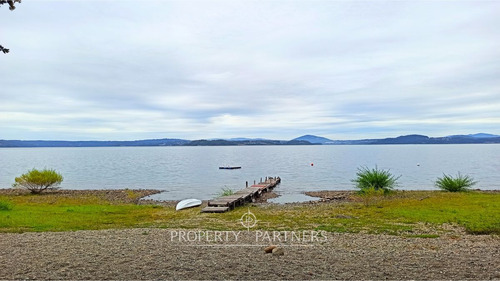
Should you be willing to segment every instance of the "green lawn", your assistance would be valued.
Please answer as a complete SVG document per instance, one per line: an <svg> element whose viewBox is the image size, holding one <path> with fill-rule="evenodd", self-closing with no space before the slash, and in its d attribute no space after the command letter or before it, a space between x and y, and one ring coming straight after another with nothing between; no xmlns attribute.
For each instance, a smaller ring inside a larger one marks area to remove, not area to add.
<svg viewBox="0 0 500 281"><path fill-rule="evenodd" d="M60 198L51 194L52 195L32 195L10 196L0 196L0 201L6 205L8 210L0 210L0 231L7 232L46 231L61 231L91 229L120 228L147 226L152 220L153 214L162 210L156 206L142 206L131 204L116 204L102 199L90 197L70 198Z"/></svg>
<svg viewBox="0 0 500 281"><path fill-rule="evenodd" d="M53 231L67 231L88 229L128 228L149 227L178 228L193 228L217 230L245 230L238 220L249 210L255 215L258 221L254 229L271 230L324 230L334 232L358 232L379 233L423 237L435 237L446 231L446 226L451 224L463 227L468 232L474 234L500 234L500 193L469 192L465 193L452 193L436 191L400 191L388 196L353 196L353 202L286 205L249 205L224 214L200 214L200 207L176 212L174 207L162 207L151 205L137 205L129 203L112 202L103 198L87 196L66 197L55 194L35 195L0 195L0 232Z"/></svg>

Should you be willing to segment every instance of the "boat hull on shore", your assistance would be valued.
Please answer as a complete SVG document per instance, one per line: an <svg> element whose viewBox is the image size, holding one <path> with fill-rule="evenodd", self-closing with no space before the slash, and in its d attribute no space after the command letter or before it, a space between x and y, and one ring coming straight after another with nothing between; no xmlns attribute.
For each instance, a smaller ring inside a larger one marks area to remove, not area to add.
<svg viewBox="0 0 500 281"><path fill-rule="evenodd" d="M198 199L187 199L180 201L176 206L176 211L180 210L195 207L200 206L202 203L202 201Z"/></svg>

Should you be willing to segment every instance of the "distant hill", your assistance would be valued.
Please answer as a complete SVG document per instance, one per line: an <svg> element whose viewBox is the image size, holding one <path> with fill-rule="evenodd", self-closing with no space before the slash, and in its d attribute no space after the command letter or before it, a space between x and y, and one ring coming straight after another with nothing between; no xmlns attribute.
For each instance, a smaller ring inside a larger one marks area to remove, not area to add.
<svg viewBox="0 0 500 281"><path fill-rule="evenodd" d="M194 140L184 145L189 146L238 146L261 145L311 145L312 143L306 141L296 140L285 141L279 140L269 140L257 139L238 141L233 141L221 139L217 140Z"/></svg>
<svg viewBox="0 0 500 281"><path fill-rule="evenodd" d="M337 141L333 141L333 144L342 145L349 145L372 144L467 144L496 143L500 143L500 136L491 135L487 134L478 134L474 135L459 135L443 137L430 137L422 135L410 135L400 136L395 138L373 139L353 140ZM487 135L491 137L485 137L484 135Z"/></svg>
<svg viewBox="0 0 500 281"><path fill-rule="evenodd" d="M178 146L183 145L190 142L189 140L177 139L150 139L148 140L122 141L56 141L34 140L0 140L0 147L105 147L128 146Z"/></svg>
<svg viewBox="0 0 500 281"><path fill-rule="evenodd" d="M295 141L305 141L309 142L313 144L324 144L333 143L333 141L327 138L322 137L313 135L306 135L293 139Z"/></svg>
<svg viewBox="0 0 500 281"><path fill-rule="evenodd" d="M34 140L0 140L0 147L109 147L132 146L237 146L260 145L360 145L405 144L477 144L500 143L500 136L491 134L481 133L476 134L462 135L455 135L443 137L431 137L415 134L396 137L392 138L376 139L346 140L332 140L324 137L311 135L306 135L290 140L278 140L241 138L227 139L192 140L178 139L153 139L129 141L56 141Z"/></svg>

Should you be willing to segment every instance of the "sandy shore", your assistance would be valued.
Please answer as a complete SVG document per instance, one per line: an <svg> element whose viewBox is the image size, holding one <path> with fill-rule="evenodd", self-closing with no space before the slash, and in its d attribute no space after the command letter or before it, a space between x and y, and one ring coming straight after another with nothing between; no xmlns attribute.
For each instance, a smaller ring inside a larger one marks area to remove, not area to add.
<svg viewBox="0 0 500 281"><path fill-rule="evenodd" d="M108 280L129 279L290 279L401 279L433 280L437 279L470 280L500 280L500 238L496 236L476 236L466 235L435 238L410 238L382 235L352 234L328 234L326 241L283 241L285 254L279 257L264 253L263 249L270 242L256 239L256 232L241 232L237 240L231 238L222 242L178 240L178 230L150 229L128 229L124 230L112 230L47 233L0 234L0 279L104 279Z"/></svg>

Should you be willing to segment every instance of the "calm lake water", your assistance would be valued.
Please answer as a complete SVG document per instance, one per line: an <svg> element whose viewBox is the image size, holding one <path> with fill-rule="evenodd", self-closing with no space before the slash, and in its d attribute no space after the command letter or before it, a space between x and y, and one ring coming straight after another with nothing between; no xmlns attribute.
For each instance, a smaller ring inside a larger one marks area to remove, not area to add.
<svg viewBox="0 0 500 281"><path fill-rule="evenodd" d="M252 182L266 176L280 176L283 182L275 191L281 195L275 202L303 201L310 198L301 193L305 191L326 190L354 190L352 180L355 176L358 167L363 166L389 169L394 175L401 175L399 189L412 190L434 190L434 180L445 173L455 175L459 172L473 176L479 182L475 188L500 190L500 144L477 145L390 145L348 146L242 146L220 147L119 147L97 148L0 148L0 188L10 188L16 177L33 168L53 168L63 174L64 180L62 187L66 189L157 189L166 191L153 198L165 200L178 200L187 198L210 199L224 188L238 190L245 187L245 181ZM218 166L242 166L241 170L219 170Z"/></svg>

